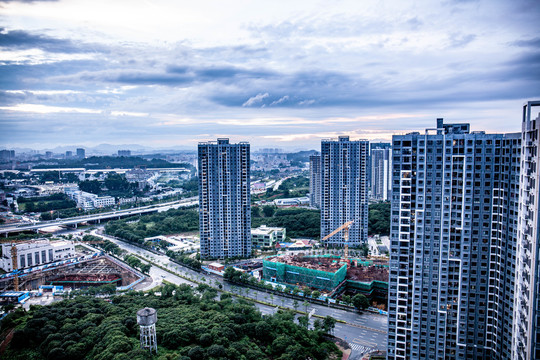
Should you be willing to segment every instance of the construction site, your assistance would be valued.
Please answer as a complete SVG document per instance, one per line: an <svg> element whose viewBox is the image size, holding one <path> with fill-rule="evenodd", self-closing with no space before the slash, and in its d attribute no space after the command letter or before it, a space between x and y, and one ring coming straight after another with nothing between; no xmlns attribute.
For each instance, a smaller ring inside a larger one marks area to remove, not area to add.
<svg viewBox="0 0 540 360"><path fill-rule="evenodd" d="M389 270L387 261L376 259L371 260L349 259L333 255L315 256L305 256L301 254L297 255L272 256L263 260L263 279L288 286L308 287L320 290L333 298L337 298L344 294L352 294L361 293L377 303L385 303L387 295Z"/></svg>
<svg viewBox="0 0 540 360"><path fill-rule="evenodd" d="M339 258L331 256L323 256L315 257L296 255L286 255L266 258L263 262L263 279L274 282L292 285L307 286L327 291L331 291L344 281L347 271L347 265L339 261Z"/></svg>
<svg viewBox="0 0 540 360"><path fill-rule="evenodd" d="M59 263L28 270L17 274L6 274L0 278L0 291L5 291L9 289L22 290L34 290L38 288L42 285L60 285L74 289L110 284L114 284L118 287L124 287L143 279L144 275L134 270L117 260L107 255L99 254L95 254L91 257L84 257L71 259Z"/></svg>

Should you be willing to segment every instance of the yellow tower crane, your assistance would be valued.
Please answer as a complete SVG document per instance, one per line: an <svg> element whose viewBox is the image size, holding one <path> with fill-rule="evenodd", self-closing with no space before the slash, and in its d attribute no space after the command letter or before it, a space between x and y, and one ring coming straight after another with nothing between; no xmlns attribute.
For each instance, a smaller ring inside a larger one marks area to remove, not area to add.
<svg viewBox="0 0 540 360"><path fill-rule="evenodd" d="M18 262L18 258L17 243L29 242L27 241L29 240L11 240L11 250L12 270L14 273L13 282L15 291L19 291Z"/></svg>
<svg viewBox="0 0 540 360"><path fill-rule="evenodd" d="M12 269L14 272L14 277L13 281L14 285L14 289L15 291L19 291L19 287L18 268L18 262L17 258L18 254L16 245L17 244L13 243L11 249L12 265Z"/></svg>
<svg viewBox="0 0 540 360"><path fill-rule="evenodd" d="M349 260L348 246L349 230L350 226L354 223L354 220L345 223L321 239L321 242L325 241L339 232L343 230L343 238L345 243L344 248L344 258L347 262L348 264Z"/></svg>

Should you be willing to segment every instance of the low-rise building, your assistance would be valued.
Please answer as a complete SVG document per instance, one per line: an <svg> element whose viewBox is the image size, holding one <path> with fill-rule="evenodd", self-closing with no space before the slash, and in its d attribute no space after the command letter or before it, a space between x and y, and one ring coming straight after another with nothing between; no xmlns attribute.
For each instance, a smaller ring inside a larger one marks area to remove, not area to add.
<svg viewBox="0 0 540 360"><path fill-rule="evenodd" d="M305 196L304 197L290 198L277 199L273 201L274 204L279 207L301 206L304 206L309 205L310 199L309 197Z"/></svg>
<svg viewBox="0 0 540 360"><path fill-rule="evenodd" d="M252 245L256 248L268 247L272 247L278 242L283 242L286 237L286 229L277 227L268 227L265 225L263 225L258 228L251 230Z"/></svg>
<svg viewBox="0 0 540 360"><path fill-rule="evenodd" d="M32 240L27 242L15 243L6 243L2 244L2 254L0 258L0 268L7 272L13 271L12 247L15 246L17 250L17 263L18 269L21 269L44 264L59 260L70 258L75 256L75 252L74 243L70 241L50 241L46 239L42 239L38 240Z"/></svg>
<svg viewBox="0 0 540 360"><path fill-rule="evenodd" d="M85 210L90 210L96 208L100 208L114 206L116 203L115 198L111 196L99 196L95 194L90 193L79 190L77 185L73 186L68 186L64 187L64 192L73 200L77 202L77 206Z"/></svg>

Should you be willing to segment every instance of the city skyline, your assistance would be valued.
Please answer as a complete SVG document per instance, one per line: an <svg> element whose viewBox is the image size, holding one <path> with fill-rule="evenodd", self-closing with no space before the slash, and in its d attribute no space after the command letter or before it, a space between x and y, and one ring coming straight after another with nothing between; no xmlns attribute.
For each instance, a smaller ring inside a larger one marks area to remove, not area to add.
<svg viewBox="0 0 540 360"><path fill-rule="evenodd" d="M435 117L443 117L452 122L469 122L472 128L501 133L519 130L513 125L519 121L515 111L528 99L538 97L540 56L536 22L540 9L535 1L455 1L427 2L411 5L395 1L362 3L343 1L327 4L307 2L260 4L228 1L226 8L219 2L188 3L180 2L127 2L39 1L0 1L0 63L3 79L0 84L0 147L53 148L58 145L138 144L155 148L179 146L194 149L198 142L227 136L232 141L248 141L255 147L280 147L288 150L317 149L320 139L348 135L354 140L389 141L392 135L427 128Z"/></svg>

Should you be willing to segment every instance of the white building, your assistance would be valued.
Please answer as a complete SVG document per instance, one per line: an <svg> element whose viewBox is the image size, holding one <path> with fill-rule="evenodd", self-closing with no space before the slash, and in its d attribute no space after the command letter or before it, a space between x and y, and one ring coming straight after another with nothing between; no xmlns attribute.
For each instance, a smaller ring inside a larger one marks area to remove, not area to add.
<svg viewBox="0 0 540 360"><path fill-rule="evenodd" d="M251 235L252 243L253 247L259 248L264 247L273 247L276 242L283 242L286 237L286 229L277 227L267 227L266 225L262 225L258 228L251 230Z"/></svg>
<svg viewBox="0 0 540 360"><path fill-rule="evenodd" d="M90 210L96 208L108 207L113 206L116 204L114 197L108 196L98 196L98 195L82 191L78 189L78 186L64 186L64 192L73 200L77 202L77 206L85 210Z"/></svg>
<svg viewBox="0 0 540 360"><path fill-rule="evenodd" d="M51 241L43 239L19 243L14 243L17 249L18 263L18 268L21 269L44 264L59 260L70 258L75 256L75 252L74 243L70 241ZM2 246L2 254L0 258L0 266L4 271L9 272L13 270L12 265L12 243L4 243Z"/></svg>

